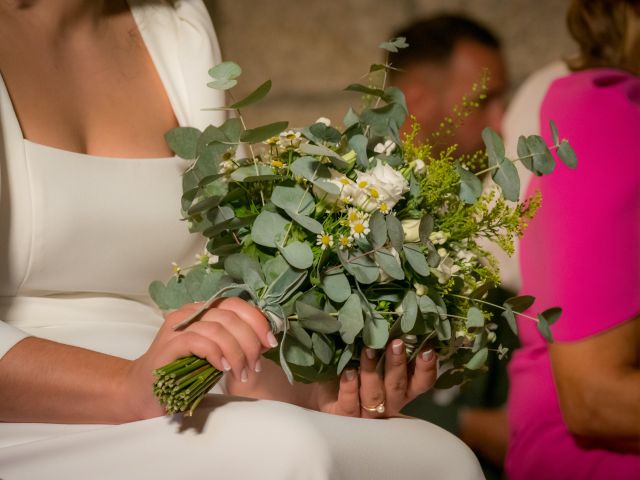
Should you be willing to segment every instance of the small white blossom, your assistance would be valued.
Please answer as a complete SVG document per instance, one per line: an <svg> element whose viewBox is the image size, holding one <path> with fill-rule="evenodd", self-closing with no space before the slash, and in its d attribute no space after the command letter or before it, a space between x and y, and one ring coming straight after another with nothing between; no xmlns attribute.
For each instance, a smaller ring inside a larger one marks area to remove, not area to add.
<svg viewBox="0 0 640 480"><path fill-rule="evenodd" d="M278 146L285 148L292 147L296 147L300 144L301 138L300 140L301 135L300 132L293 130L286 130L288 131L281 132L279 136L278 142Z"/></svg>
<svg viewBox="0 0 640 480"><path fill-rule="evenodd" d="M421 175L425 173L426 173L426 163L421 159L416 159L412 164L413 169L416 174Z"/></svg>
<svg viewBox="0 0 640 480"><path fill-rule="evenodd" d="M439 245L443 244L448 240L450 236L448 232L440 231L435 231L437 232L432 232L429 237L430 241L435 245Z"/></svg>
<svg viewBox="0 0 640 480"><path fill-rule="evenodd" d="M325 250L330 247L333 246L333 236L328 234L327 233L323 231L322 233L317 235L317 240L316 245L320 246L322 250Z"/></svg>
<svg viewBox="0 0 640 480"><path fill-rule="evenodd" d="M370 232L369 223L369 219L361 219L351 223L351 233L354 238L363 238Z"/></svg>
<svg viewBox="0 0 640 480"><path fill-rule="evenodd" d="M418 283L414 283L414 287L416 294L416 295L421 296L427 295L428 291L428 286Z"/></svg>
<svg viewBox="0 0 640 480"><path fill-rule="evenodd" d="M379 143L375 145L373 151L379 154L389 155L395 150L396 146L396 144L391 140L387 140L383 143Z"/></svg>
<svg viewBox="0 0 640 480"><path fill-rule="evenodd" d="M340 250L344 250L352 247L353 243L353 237L345 235L341 235L338 241Z"/></svg>

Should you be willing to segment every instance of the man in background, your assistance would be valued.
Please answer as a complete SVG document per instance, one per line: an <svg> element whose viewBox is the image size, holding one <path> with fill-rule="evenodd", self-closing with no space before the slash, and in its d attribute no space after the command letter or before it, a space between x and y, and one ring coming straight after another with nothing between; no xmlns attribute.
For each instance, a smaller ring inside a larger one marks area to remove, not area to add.
<svg viewBox="0 0 640 480"><path fill-rule="evenodd" d="M504 112L504 97L507 87L506 71L498 38L489 30L473 20L457 15L439 15L417 21L396 32L392 37L405 37L409 46L390 55L391 73L391 84L401 88L405 94L409 113L422 125L416 141L432 143L436 150L457 143L455 155L469 157L478 151L485 151L480 132L488 126L500 133ZM459 388L432 391L420 397L406 407L403 412L439 425L460 437L478 454L488 479L501 477L508 435L506 414L504 408L508 388L505 362L492 355L488 361L489 373ZM505 326L500 325L498 342L510 347L517 347L517 337ZM490 298L499 304L514 293L500 289ZM401 131L407 134L412 128L408 120ZM478 88L483 78L487 78L485 90ZM494 317L500 319L499 312Z"/></svg>

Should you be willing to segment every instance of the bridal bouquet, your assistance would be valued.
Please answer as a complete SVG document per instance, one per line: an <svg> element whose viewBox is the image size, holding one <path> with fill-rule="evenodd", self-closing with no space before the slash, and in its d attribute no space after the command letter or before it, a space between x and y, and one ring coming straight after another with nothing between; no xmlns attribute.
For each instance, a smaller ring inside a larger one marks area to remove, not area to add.
<svg viewBox="0 0 640 480"><path fill-rule="evenodd" d="M517 160L507 159L501 138L489 128L483 131L488 167L475 173L457 159L454 146L436 155L429 144L416 144L417 124L408 136L398 133L408 114L402 91L385 85L390 64L372 65L371 71L383 76L382 85L354 84L345 89L363 95L368 104L358 113L350 108L338 129L322 118L305 128L289 129L285 121L248 129L241 110L265 97L272 85L268 80L245 98L223 107L237 113L220 126L208 126L203 132L186 126L169 131L167 141L178 156L194 161L183 177L182 210L191 230L207 237L206 251L194 266L174 267L175 275L166 283L152 282L149 293L161 309L170 310L195 301L203 301L202 311L223 296L241 296L262 309L280 345L265 355L279 363L290 381L317 382L337 377L346 366L356 364L362 347L381 349L393 338L402 338L410 355L428 345L448 368L436 385L447 388L481 372L490 349L503 356L508 350L495 342L495 322L487 311L486 293L500 281L496 261L477 243L482 237L494 241L509 253L541 202L538 197L519 203L519 178L513 161L519 160L536 175L551 173L555 164L549 148L540 136L520 137ZM222 374L203 359L187 356L156 371L155 393L171 412L191 411ZM224 62L210 69L210 87L227 90L236 85L241 69L233 62ZM518 296L505 301L500 318L516 331L515 316L533 305L533 296ZM549 325L559 318L560 309L554 307L531 318L545 337L550 338ZM566 140L561 140L551 124L558 157L570 166L575 166L575 155ZM381 44L388 52L407 46L403 38ZM481 175L490 174L494 188L482 188ZM197 311L182 327L199 318Z"/></svg>

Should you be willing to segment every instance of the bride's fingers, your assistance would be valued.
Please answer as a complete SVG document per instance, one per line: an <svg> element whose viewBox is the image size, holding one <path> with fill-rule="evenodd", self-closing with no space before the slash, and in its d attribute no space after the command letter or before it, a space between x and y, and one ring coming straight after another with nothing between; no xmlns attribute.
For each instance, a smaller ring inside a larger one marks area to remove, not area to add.
<svg viewBox="0 0 640 480"><path fill-rule="evenodd" d="M226 310L234 313L242 320L253 328L265 349L269 349L278 345L277 341L265 316L261 313L259 309L253 306L241 299L236 297L229 297L221 300L214 305L216 309Z"/></svg>
<svg viewBox="0 0 640 480"><path fill-rule="evenodd" d="M397 413L404 407L407 402L407 390L408 382L406 350L403 341L399 339L395 339L387 346L385 358L385 370L384 383L386 395L386 405L389 413Z"/></svg>
<svg viewBox="0 0 640 480"><path fill-rule="evenodd" d="M361 355L360 368L360 386L359 393L361 412L363 417L368 418L379 418L383 412L378 412L374 409L385 401L384 382L376 370L378 356L376 350L369 348L364 348Z"/></svg>
<svg viewBox="0 0 640 480"><path fill-rule="evenodd" d="M437 379L437 361L433 350L427 350L419 353L416 358L414 372L409 382L407 393L408 400L410 401L431 388Z"/></svg>
<svg viewBox="0 0 640 480"><path fill-rule="evenodd" d="M338 414L346 416L359 417L360 413L359 384L356 371L352 369L347 369L342 373L339 386L337 404L338 402Z"/></svg>

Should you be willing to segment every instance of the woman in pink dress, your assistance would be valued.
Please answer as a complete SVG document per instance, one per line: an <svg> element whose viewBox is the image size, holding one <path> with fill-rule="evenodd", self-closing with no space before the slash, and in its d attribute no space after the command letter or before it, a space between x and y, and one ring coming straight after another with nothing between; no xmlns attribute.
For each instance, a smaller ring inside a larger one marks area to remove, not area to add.
<svg viewBox="0 0 640 480"><path fill-rule="evenodd" d="M640 2L636 0L574 0L568 15L568 27L582 50L573 74L556 80L549 89L540 111L541 132L547 131L550 118L556 122L560 133L570 141L577 154L579 164L573 172L560 163L551 176L537 177L530 183L529 192L542 191L543 206L529 228L520 248L524 291L537 297L536 311L560 305L564 312L552 329L555 343L547 344L531 321L519 321L522 348L510 363L511 390L509 403L510 443L506 467L510 479L640 479L640 144Z"/></svg>

